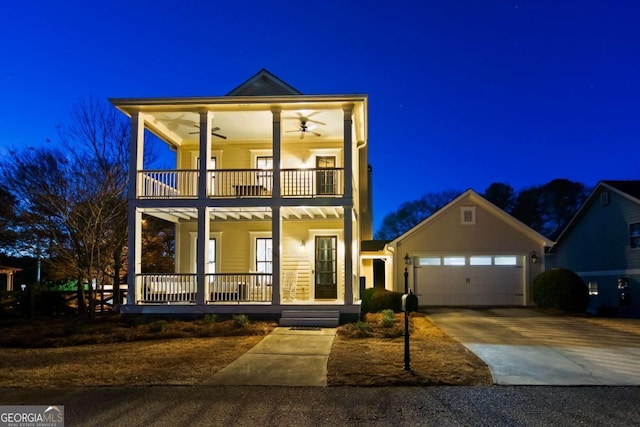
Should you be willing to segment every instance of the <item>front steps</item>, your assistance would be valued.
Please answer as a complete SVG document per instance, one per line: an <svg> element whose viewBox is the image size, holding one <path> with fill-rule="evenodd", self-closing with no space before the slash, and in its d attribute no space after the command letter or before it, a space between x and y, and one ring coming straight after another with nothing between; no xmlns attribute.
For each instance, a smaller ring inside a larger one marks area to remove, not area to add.
<svg viewBox="0 0 640 427"><path fill-rule="evenodd" d="M337 310L283 310L279 322L279 326L300 326L323 327L338 327L341 313Z"/></svg>

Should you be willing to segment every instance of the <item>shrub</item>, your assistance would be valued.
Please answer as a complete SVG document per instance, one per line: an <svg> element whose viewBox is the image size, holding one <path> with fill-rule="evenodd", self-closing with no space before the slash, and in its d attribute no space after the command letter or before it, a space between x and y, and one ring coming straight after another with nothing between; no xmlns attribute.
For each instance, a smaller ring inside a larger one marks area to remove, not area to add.
<svg viewBox="0 0 640 427"><path fill-rule="evenodd" d="M149 332L154 333L159 333L165 331L169 323L165 320L157 320L149 324Z"/></svg>
<svg viewBox="0 0 640 427"><path fill-rule="evenodd" d="M584 312L589 300L588 289L578 275L571 271L566 269L551 269L540 274L534 279L532 291L533 300L539 308L548 309L555 309L569 313L579 313Z"/></svg>
<svg viewBox="0 0 640 427"><path fill-rule="evenodd" d="M211 324L216 322L217 320L217 315L215 314L206 314L203 319L204 323L207 324Z"/></svg>
<svg viewBox="0 0 640 427"><path fill-rule="evenodd" d="M390 291L380 288L370 288L364 290L362 294L362 304L361 309L363 313L369 313L378 312L387 309L397 312L401 311L402 303L402 293Z"/></svg>
<svg viewBox="0 0 640 427"><path fill-rule="evenodd" d="M367 322L358 321L355 325L357 330L366 337L371 331L371 327L369 323Z"/></svg>
<svg viewBox="0 0 640 427"><path fill-rule="evenodd" d="M386 310L382 310L382 326L386 328L392 328L395 323L395 315L394 311L389 309L384 309Z"/></svg>
<svg viewBox="0 0 640 427"><path fill-rule="evenodd" d="M243 314L238 314L240 315L234 315L233 318L236 327L241 328L247 327L250 323L249 320L248 316L247 316Z"/></svg>

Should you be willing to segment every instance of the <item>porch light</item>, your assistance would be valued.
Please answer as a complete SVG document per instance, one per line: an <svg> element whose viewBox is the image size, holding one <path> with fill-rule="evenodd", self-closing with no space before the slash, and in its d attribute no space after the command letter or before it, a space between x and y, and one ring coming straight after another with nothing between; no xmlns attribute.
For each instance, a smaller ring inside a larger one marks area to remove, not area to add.
<svg viewBox="0 0 640 427"><path fill-rule="evenodd" d="M538 260L538 258L535 251L531 252L531 260L533 264L536 264Z"/></svg>
<svg viewBox="0 0 640 427"><path fill-rule="evenodd" d="M307 167L306 161L303 159L301 159L301 168L306 169Z"/></svg>
<svg viewBox="0 0 640 427"><path fill-rule="evenodd" d="M405 265L409 266L411 263L411 259L408 253L406 253L404 258L405 264Z"/></svg>
<svg viewBox="0 0 640 427"><path fill-rule="evenodd" d="M304 251L306 248L306 242L303 240L302 240L299 247L300 251Z"/></svg>

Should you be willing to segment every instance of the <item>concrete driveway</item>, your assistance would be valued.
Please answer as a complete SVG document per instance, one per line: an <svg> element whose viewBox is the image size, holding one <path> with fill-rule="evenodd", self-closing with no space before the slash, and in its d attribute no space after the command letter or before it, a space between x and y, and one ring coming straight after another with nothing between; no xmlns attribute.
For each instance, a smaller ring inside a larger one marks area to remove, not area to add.
<svg viewBox="0 0 640 427"><path fill-rule="evenodd" d="M470 309L450 308L428 308L424 310L436 324L486 362L490 369L496 384L519 385L640 385L640 319L595 319L547 316L529 309L519 308Z"/></svg>

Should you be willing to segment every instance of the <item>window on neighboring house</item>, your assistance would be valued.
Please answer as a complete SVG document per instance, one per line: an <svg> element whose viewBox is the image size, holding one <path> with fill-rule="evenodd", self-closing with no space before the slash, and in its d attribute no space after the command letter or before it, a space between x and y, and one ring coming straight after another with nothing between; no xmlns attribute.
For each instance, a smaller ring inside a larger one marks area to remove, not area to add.
<svg viewBox="0 0 640 427"><path fill-rule="evenodd" d="M589 295L597 296L598 294L598 281L588 282L588 291Z"/></svg>
<svg viewBox="0 0 640 427"><path fill-rule="evenodd" d="M475 206L468 206L466 207L462 207L461 210L461 224L466 225L472 225L476 223L476 210Z"/></svg>
<svg viewBox="0 0 640 427"><path fill-rule="evenodd" d="M260 273L272 273L272 238L256 238L256 271Z"/></svg>
<svg viewBox="0 0 640 427"><path fill-rule="evenodd" d="M629 232L630 238L630 248L633 249L640 249L640 222L636 223L634 223L629 225L630 234Z"/></svg>

